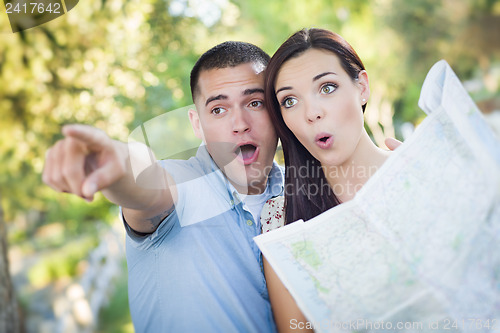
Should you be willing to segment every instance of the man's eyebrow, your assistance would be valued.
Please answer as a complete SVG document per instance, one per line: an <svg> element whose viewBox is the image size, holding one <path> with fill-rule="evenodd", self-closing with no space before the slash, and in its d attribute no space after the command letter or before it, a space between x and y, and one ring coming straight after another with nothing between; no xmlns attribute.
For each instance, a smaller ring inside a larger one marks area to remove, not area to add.
<svg viewBox="0 0 500 333"><path fill-rule="evenodd" d="M262 94L264 93L264 89L260 88L255 88L253 89L246 89L243 93L243 95L251 95L255 93L262 93Z"/></svg>
<svg viewBox="0 0 500 333"><path fill-rule="evenodd" d="M209 97L206 101L206 107L210 102L214 101L219 100L227 100L229 96L225 95L220 94L220 95Z"/></svg>
<svg viewBox="0 0 500 333"><path fill-rule="evenodd" d="M337 75L336 73L332 72L324 72L326 73L322 73L315 76L312 81L313 81L313 82L318 80L323 77L330 74Z"/></svg>

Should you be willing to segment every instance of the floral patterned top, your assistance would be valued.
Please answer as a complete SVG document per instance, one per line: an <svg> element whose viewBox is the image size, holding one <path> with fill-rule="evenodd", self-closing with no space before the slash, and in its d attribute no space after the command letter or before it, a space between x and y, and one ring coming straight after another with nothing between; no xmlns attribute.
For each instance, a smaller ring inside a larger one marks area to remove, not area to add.
<svg viewBox="0 0 500 333"><path fill-rule="evenodd" d="M280 227L284 225L284 196L277 196L279 197L272 198L267 201L264 206L261 213L261 217L262 233L265 233Z"/></svg>

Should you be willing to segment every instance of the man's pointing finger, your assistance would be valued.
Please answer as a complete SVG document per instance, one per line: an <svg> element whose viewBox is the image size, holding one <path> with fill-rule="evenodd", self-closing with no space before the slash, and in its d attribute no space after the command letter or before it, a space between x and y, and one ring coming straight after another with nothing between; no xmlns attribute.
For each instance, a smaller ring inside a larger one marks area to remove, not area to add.
<svg viewBox="0 0 500 333"><path fill-rule="evenodd" d="M87 144L88 149L92 151L96 151L102 149L109 138L104 132L96 128L87 125L75 124L70 125L65 125L62 130L63 134L67 137L71 137L79 140Z"/></svg>

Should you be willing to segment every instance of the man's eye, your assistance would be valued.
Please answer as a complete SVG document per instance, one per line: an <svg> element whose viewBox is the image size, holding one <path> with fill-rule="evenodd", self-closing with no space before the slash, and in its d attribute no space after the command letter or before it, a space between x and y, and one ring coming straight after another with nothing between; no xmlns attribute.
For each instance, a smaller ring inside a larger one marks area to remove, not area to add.
<svg viewBox="0 0 500 333"><path fill-rule="evenodd" d="M211 113L217 115L219 115L227 111L225 109L220 107L215 107L217 108L212 109Z"/></svg>
<svg viewBox="0 0 500 333"><path fill-rule="evenodd" d="M263 104L263 102L261 101L253 101L249 104L250 106L250 107L254 108L258 108L262 106Z"/></svg>
<svg viewBox="0 0 500 333"><path fill-rule="evenodd" d="M324 85L321 88L321 93L324 94L329 94L336 90L337 86L334 84L329 83Z"/></svg>
<svg viewBox="0 0 500 333"><path fill-rule="evenodd" d="M285 98L282 103L281 102L282 107L289 108L294 106L298 102L296 98L288 97L289 98Z"/></svg>

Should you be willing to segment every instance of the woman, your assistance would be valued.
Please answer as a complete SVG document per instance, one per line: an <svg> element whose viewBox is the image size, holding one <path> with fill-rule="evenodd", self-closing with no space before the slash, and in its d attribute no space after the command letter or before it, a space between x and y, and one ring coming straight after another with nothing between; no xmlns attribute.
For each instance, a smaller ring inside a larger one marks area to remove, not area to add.
<svg viewBox="0 0 500 333"><path fill-rule="evenodd" d="M363 64L354 50L343 38L332 32L320 29L305 29L296 33L281 45L272 58L266 70L265 97L267 108L282 143L286 166L285 181L285 196L268 202L262 213L263 233L299 219L308 220L332 207L352 199L357 192L387 159L389 152L378 148L371 140L364 127L363 115L370 93L368 77ZM297 327L310 327L288 292L281 283L265 259L264 266L270 297L277 326L280 331L296 330Z"/></svg>

